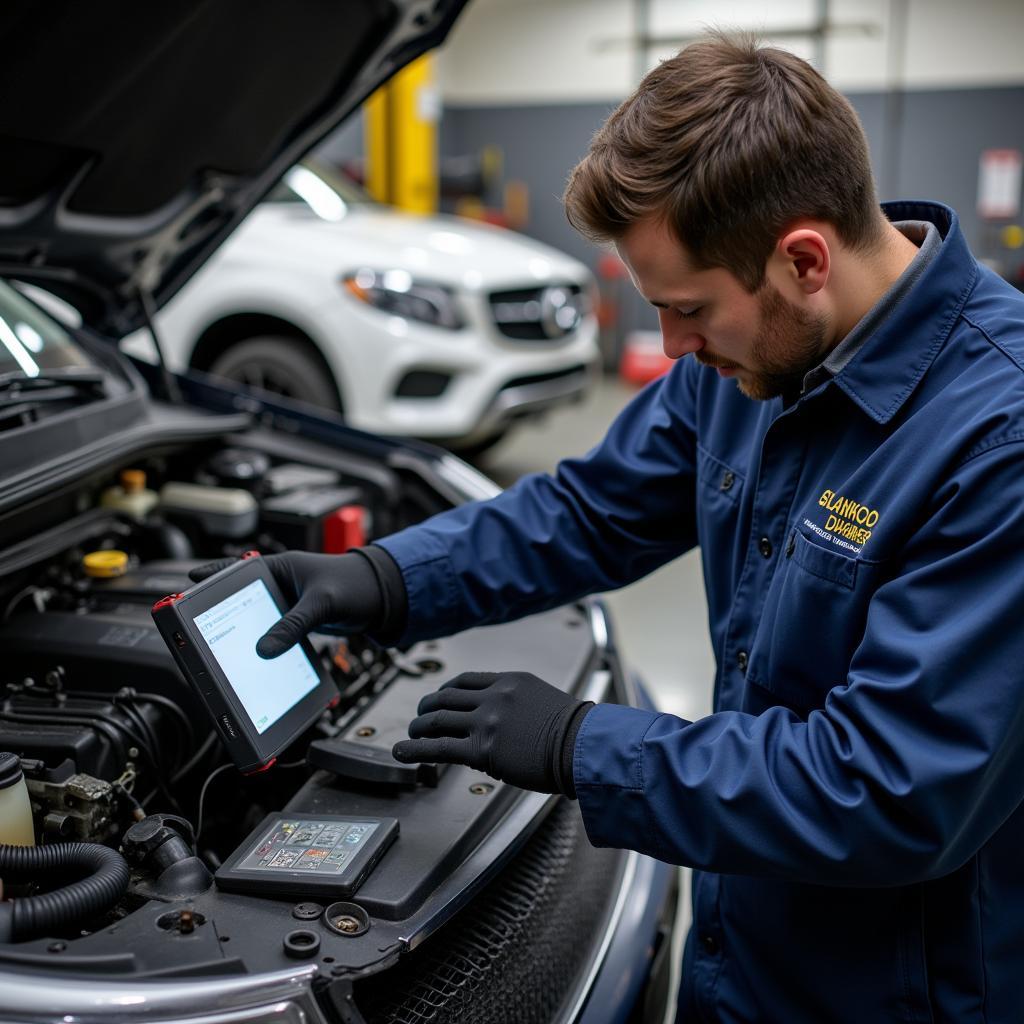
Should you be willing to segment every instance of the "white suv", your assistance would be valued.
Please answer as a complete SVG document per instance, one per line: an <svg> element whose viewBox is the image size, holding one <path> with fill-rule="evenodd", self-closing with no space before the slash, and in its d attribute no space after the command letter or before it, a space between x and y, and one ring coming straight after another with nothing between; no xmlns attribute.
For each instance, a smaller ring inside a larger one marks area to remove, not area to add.
<svg viewBox="0 0 1024 1024"><path fill-rule="evenodd" d="M160 314L157 322L169 366L177 371L189 366L272 392L340 410L351 425L373 432L426 438L463 449L482 449L501 437L514 419L584 396L598 359L592 276L583 264L535 241L503 229L450 216L415 217L378 204L352 184L312 161L297 165ZM141 354L146 342L136 336L127 340L127 349Z"/></svg>

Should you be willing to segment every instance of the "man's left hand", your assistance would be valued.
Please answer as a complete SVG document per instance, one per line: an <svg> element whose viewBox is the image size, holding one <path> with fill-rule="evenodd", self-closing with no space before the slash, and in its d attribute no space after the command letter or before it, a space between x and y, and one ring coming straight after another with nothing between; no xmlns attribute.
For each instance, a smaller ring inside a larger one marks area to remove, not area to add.
<svg viewBox="0 0 1024 1024"><path fill-rule="evenodd" d="M393 756L401 762L455 763L467 765L508 783L538 792L559 793L576 798L572 772L572 751L579 728L593 702L581 702L528 672L481 673L463 673L420 701L417 718L408 726L410 739L394 745Z"/></svg>

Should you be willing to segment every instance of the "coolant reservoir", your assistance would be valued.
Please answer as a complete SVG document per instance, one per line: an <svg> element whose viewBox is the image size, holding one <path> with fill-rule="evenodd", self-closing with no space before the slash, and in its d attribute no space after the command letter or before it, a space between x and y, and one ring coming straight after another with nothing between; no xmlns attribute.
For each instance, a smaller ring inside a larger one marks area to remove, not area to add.
<svg viewBox="0 0 1024 1024"><path fill-rule="evenodd" d="M30 801L26 784L18 756L9 752L0 752L0 843L27 846L35 845L35 840Z"/></svg>
<svg viewBox="0 0 1024 1024"><path fill-rule="evenodd" d="M126 469L120 473L120 485L109 488L103 492L100 502L102 506L118 509L140 520L145 518L158 502L157 492L146 488L146 471L135 469Z"/></svg>
<svg viewBox="0 0 1024 1024"><path fill-rule="evenodd" d="M259 506L252 494L242 488L230 488L181 482L167 482L160 490L161 511L173 521L182 520L194 523L213 536L232 538L240 538L252 533L258 525Z"/></svg>

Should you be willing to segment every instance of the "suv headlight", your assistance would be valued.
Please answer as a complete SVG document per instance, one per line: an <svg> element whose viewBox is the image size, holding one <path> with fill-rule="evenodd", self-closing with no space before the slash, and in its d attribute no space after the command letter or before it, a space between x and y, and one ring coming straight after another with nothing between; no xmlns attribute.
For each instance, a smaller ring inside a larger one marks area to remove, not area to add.
<svg viewBox="0 0 1024 1024"><path fill-rule="evenodd" d="M390 315L421 322L451 330L458 330L464 326L452 291L444 286L414 279L408 271L398 269L379 271L363 268L343 276L342 283L347 292L355 298Z"/></svg>

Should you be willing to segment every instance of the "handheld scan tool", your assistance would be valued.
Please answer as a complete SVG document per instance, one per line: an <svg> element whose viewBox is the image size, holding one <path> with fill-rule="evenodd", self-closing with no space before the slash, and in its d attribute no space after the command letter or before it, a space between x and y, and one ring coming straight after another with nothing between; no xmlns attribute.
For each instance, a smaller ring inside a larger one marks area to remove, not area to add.
<svg viewBox="0 0 1024 1024"><path fill-rule="evenodd" d="M307 638L273 660L260 659L255 649L258 639L281 617L285 602L271 574L257 552L249 552L239 561L180 594L167 596L153 605L152 616L177 665L204 702L232 760L244 774L269 769L281 751L306 730L337 697L337 689L325 675Z"/></svg>

